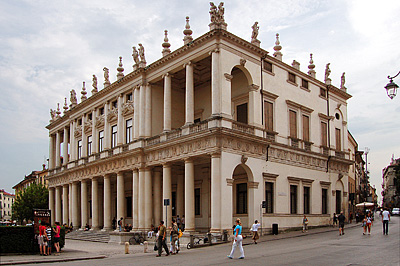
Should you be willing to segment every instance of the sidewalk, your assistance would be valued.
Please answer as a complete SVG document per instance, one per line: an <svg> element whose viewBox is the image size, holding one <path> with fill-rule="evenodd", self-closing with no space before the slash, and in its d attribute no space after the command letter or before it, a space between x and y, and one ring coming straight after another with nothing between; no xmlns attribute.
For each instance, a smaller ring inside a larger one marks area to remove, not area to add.
<svg viewBox="0 0 400 266"><path fill-rule="evenodd" d="M74 240L68 240L60 255L61 256L50 255L52 256L28 255L8 255L0 257L0 265L18 265L23 264L59 262L88 260L101 259L114 256L119 256L124 255L124 245L93 242ZM258 242L264 242L290 238L300 237L333 231L338 231L338 227L321 227L317 228L312 228L305 233L301 231L292 231L281 233L277 235L265 235L259 238ZM143 254L144 246L140 245L130 245L129 250L130 254ZM243 245L247 245L254 244L250 237L248 237L243 240ZM351 228L362 225L353 223L354 224L346 224L344 229ZM152 244L148 245L148 253L154 253ZM181 246L184 251L185 247Z"/></svg>

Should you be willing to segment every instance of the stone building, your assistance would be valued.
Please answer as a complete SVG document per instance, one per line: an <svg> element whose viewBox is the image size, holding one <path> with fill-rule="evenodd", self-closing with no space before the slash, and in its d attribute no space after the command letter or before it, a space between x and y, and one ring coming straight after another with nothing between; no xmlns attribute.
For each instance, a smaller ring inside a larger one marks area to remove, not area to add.
<svg viewBox="0 0 400 266"><path fill-rule="evenodd" d="M210 231L216 233L232 228L235 219L239 217L247 229L262 214L263 228L271 228L272 223L278 223L281 229L300 226L303 214L307 214L311 225L328 224L332 213L348 209L348 172L351 162L348 151L347 100L351 97L346 91L343 77L340 88L331 84L329 63L326 67L324 82L317 80L311 55L307 73L301 72L299 63L295 61L290 65L283 62L280 41L277 33L273 56L259 46L258 26L253 26L252 41L247 41L227 31L223 6L211 6L209 31L194 40L187 16L182 47L171 52L166 30L161 59L146 65L143 44L133 50L134 70L125 76L121 58L116 82L110 83L108 68L104 68L104 89L97 89L97 77L93 75L93 91L88 99L84 83L79 105L75 91L71 90L70 105L65 101L63 115L60 108L51 111L51 120L49 126L49 200L54 220L64 223L72 223L75 228L84 227L87 222L95 229L111 230L113 218L124 217L125 223L132 224L134 230L143 231L167 218L167 227L171 217L184 216L186 233ZM164 199L170 199L170 206L163 206ZM264 200L266 208L261 209Z"/></svg>
<svg viewBox="0 0 400 266"><path fill-rule="evenodd" d="M16 195L28 187L33 183L40 184L47 186L47 182L46 178L48 174L48 169L46 169L46 165L44 163L42 166L42 170L38 171L33 171L28 175L25 176L24 179L14 186L13 188L15 191L15 195Z"/></svg>
<svg viewBox="0 0 400 266"><path fill-rule="evenodd" d="M396 184L395 180L396 176L396 167L399 168L400 166L400 158L396 159L392 158L391 163L386 167L382 170L382 176L383 180L382 185L383 190L382 191L383 201L382 206L385 207L391 208L396 207L400 207L400 196L396 192Z"/></svg>
<svg viewBox="0 0 400 266"><path fill-rule="evenodd" d="M11 193L6 192L4 189L1 189L0 192L0 220L3 221L10 221L12 218L12 206L14 202L15 198L15 195Z"/></svg>

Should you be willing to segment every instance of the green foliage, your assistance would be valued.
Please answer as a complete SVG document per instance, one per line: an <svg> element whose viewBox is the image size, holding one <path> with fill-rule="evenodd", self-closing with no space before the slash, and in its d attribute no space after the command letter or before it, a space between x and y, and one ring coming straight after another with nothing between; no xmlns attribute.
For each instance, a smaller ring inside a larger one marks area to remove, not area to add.
<svg viewBox="0 0 400 266"><path fill-rule="evenodd" d="M0 253L4 254L7 253L37 253L39 250L38 245L36 240L35 242L34 230L32 226L0 226Z"/></svg>
<svg viewBox="0 0 400 266"><path fill-rule="evenodd" d="M13 212L13 219L17 219L22 222L24 219L29 220L33 220L33 209L48 209L48 194L49 194L48 190L44 185L40 184L33 183L23 191L17 194L12 208Z"/></svg>

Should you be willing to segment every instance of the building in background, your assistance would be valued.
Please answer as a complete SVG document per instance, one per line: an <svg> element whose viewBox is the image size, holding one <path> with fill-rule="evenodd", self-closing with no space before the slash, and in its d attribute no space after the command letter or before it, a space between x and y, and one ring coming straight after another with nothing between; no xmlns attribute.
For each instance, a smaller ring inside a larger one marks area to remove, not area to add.
<svg viewBox="0 0 400 266"><path fill-rule="evenodd" d="M348 211L349 211L348 216L350 212L353 214L353 218L356 211L356 207L357 201L356 192L358 188L357 185L360 181L359 182L360 176L358 175L357 166L357 162L356 157L358 152L358 144L357 142L350 132L349 130L348 133L348 145L349 159L354 162L349 166L348 181L349 198L348 203L349 204Z"/></svg>
<svg viewBox="0 0 400 266"><path fill-rule="evenodd" d="M0 221L11 221L12 215L12 206L14 202L15 198L15 195L7 192L3 189L1 189L0 192Z"/></svg>
<svg viewBox="0 0 400 266"><path fill-rule="evenodd" d="M48 169L46 169L46 165L44 164L41 166L43 167L41 171L33 171L28 175L25 176L23 180L13 187L15 191L15 195L22 191L33 183L40 184L47 186L47 182L46 178L48 174Z"/></svg>
<svg viewBox="0 0 400 266"><path fill-rule="evenodd" d="M400 158L395 159L393 157L389 165L382 170L382 176L383 180L382 185L383 207L393 208L394 207L400 207L400 198L399 191L396 191L396 182L399 182L400 182ZM396 169L397 170L397 178L396 176Z"/></svg>

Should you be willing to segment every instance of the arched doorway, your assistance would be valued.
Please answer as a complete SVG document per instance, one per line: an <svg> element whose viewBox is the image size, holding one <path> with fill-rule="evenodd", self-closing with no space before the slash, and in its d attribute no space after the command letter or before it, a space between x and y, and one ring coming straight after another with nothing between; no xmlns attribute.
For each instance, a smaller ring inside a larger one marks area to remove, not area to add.
<svg viewBox="0 0 400 266"><path fill-rule="evenodd" d="M336 213L340 213L341 211L345 212L344 211L342 207L342 199L344 187L342 181L338 180L336 183L335 190L335 210Z"/></svg>
<svg viewBox="0 0 400 266"><path fill-rule="evenodd" d="M243 228L250 227L252 221L254 217L254 186L251 185L255 182L252 182L253 178L252 173L249 167L244 164L238 164L235 169L232 176L233 182L232 192L233 196L232 208L233 212L233 220L239 217L242 221Z"/></svg>
<svg viewBox="0 0 400 266"><path fill-rule="evenodd" d="M251 76L245 68L241 66L234 66L231 72L232 79L231 82L231 91L232 111L233 119L240 123L249 124L249 87L251 83Z"/></svg>

